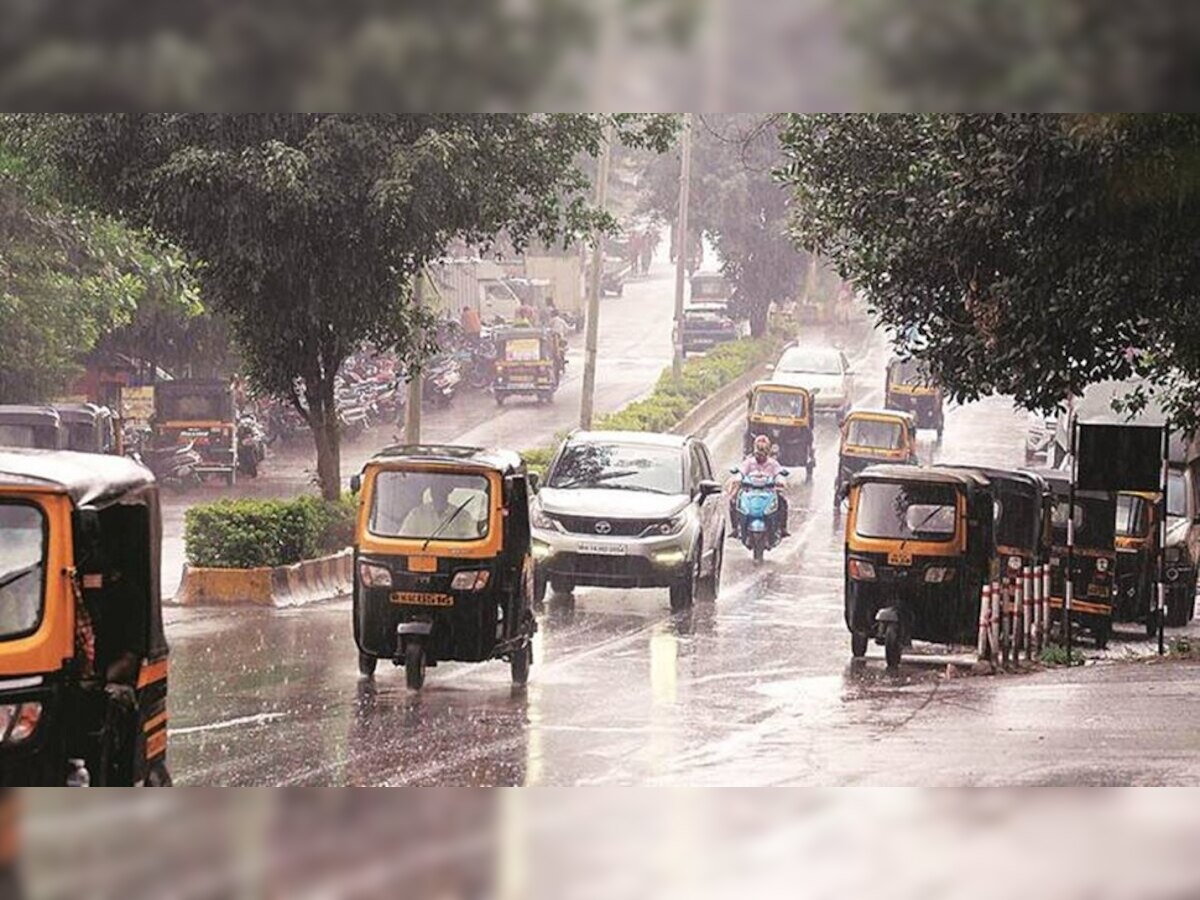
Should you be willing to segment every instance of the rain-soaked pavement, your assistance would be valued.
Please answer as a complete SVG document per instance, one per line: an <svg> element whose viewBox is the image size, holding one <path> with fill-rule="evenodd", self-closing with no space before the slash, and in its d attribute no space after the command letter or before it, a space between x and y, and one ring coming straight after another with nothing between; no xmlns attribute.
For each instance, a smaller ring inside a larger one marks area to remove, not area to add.
<svg viewBox="0 0 1200 900"><path fill-rule="evenodd" d="M831 420L817 426L818 462L813 484L791 486L793 537L756 570L739 544L728 542L721 596L684 614L671 615L664 591L578 590L573 598L550 598L540 624L531 683L523 689L512 688L506 663L447 664L431 669L423 692L408 692L401 671L382 665L373 683L358 678L348 600L293 610L169 610L168 627L172 645L171 760L177 783L235 785L900 784L1200 782L1194 748L1200 739L1200 692L1188 688L1196 669L1181 664L1109 666L993 678L947 677L942 666L907 660L898 673L888 675L874 646L866 663L852 666L842 614L842 536L831 502L837 431ZM1023 420L1002 400L951 409L942 447L923 437L922 458L1013 465L1021 460ZM860 405L878 405L886 349L878 334L857 351ZM716 461L732 464L739 459L741 416L735 412L707 434ZM1147 652L1131 632L1109 655ZM1169 713L1175 724L1166 733L1156 721ZM524 431L507 443L528 445Z"/></svg>

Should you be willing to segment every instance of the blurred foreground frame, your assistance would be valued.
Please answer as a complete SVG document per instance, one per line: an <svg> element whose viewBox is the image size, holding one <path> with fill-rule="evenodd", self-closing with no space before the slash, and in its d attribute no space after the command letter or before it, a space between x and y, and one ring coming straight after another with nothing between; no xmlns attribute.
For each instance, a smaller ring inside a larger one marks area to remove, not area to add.
<svg viewBox="0 0 1200 900"><path fill-rule="evenodd" d="M22 790L24 848L21 871L26 898L332 898L619 900L623 898L795 897L843 900L885 894L898 900L1051 896L1065 900L1105 897L1170 899L1200 896L1200 871L1192 857L1200 824L1200 798L1194 790L1032 789L1027 790L747 789L708 791L693 789L184 789L157 792Z"/></svg>

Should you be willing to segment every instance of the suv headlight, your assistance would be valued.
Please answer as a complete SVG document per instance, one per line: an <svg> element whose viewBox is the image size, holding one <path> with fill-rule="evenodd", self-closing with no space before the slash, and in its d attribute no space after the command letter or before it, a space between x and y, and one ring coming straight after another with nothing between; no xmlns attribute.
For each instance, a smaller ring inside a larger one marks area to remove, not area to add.
<svg viewBox="0 0 1200 900"><path fill-rule="evenodd" d="M653 524L646 528L641 536L650 537L661 535L666 536L680 533L686 525L687 519L685 513L680 513L668 520Z"/></svg>
<svg viewBox="0 0 1200 900"><path fill-rule="evenodd" d="M389 569L381 565L360 561L358 571L360 583L365 587L381 587L390 588L392 584L392 577Z"/></svg>
<svg viewBox="0 0 1200 900"><path fill-rule="evenodd" d="M544 511L540 504L533 505L531 513L531 524L536 528L544 530L556 530L556 524L554 519Z"/></svg>

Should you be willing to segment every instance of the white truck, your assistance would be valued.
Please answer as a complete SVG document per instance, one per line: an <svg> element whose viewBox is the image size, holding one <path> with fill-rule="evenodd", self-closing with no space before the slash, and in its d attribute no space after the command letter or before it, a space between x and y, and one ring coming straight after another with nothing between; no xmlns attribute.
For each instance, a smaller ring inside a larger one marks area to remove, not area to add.
<svg viewBox="0 0 1200 900"><path fill-rule="evenodd" d="M429 305L447 317L458 320L463 309L468 307L477 311L485 324L501 321L513 321L521 301L505 281L506 275L504 268L497 262L475 258L455 258L443 260L428 267L428 271L432 284L434 296Z"/></svg>

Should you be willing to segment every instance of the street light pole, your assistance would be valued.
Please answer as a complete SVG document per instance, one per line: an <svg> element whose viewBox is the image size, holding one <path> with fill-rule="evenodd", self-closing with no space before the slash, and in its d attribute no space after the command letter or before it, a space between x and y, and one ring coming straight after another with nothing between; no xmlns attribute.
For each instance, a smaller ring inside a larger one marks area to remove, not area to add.
<svg viewBox="0 0 1200 900"><path fill-rule="evenodd" d="M408 444L419 444L421 437L422 390L423 380L420 366L409 368L410 379L407 386L407 396L404 441ZM424 274L423 269L414 276L413 302L419 314L422 306L424 291Z"/></svg>
<svg viewBox="0 0 1200 900"><path fill-rule="evenodd" d="M691 148L692 114L687 112L684 117L681 145L681 163L679 187L679 205L676 229L676 259L673 338L674 346L672 371L675 378L680 377L683 361L683 334L682 336L686 261L688 250L688 225Z"/></svg>
<svg viewBox="0 0 1200 900"><path fill-rule="evenodd" d="M586 317L585 354L580 415L580 428L591 429L593 423L598 334L599 301L603 260L603 232L598 227L593 234L593 250L588 283L588 304ZM604 129L598 165L596 188L596 206L602 214L606 209L608 180L611 158L611 147L614 136L613 128L610 122Z"/></svg>

